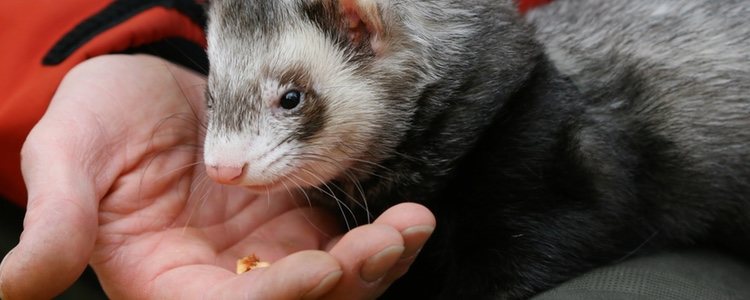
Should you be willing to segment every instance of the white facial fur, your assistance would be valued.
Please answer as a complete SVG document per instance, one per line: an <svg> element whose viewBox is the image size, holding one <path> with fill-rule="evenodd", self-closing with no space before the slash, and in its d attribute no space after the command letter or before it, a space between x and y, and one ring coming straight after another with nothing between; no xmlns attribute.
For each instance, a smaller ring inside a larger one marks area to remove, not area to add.
<svg viewBox="0 0 750 300"><path fill-rule="evenodd" d="M277 37L261 33L243 35L214 21L208 27L209 57L211 61L211 72L208 85L214 99L213 108L210 112L204 148L205 165L217 167L246 167L238 185L277 188L319 185L338 176L356 160L369 156L365 154L372 145L384 117L382 103L378 101L377 91L347 62L350 58L313 25L302 19L286 21L287 26L279 29ZM303 89L281 81L282 74L294 67L309 74L310 86L306 87L320 96L316 103L303 101L297 109L302 110L304 105L323 105L324 109L312 111L325 113L325 125L309 139L290 138L301 131L306 115L278 108L278 99L291 89ZM213 19L223 12L219 9L214 9Z"/></svg>

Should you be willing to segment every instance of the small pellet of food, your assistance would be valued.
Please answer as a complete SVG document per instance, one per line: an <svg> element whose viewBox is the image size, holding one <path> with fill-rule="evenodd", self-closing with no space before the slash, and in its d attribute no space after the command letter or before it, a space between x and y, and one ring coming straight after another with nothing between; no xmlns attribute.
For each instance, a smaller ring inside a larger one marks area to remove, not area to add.
<svg viewBox="0 0 750 300"><path fill-rule="evenodd" d="M249 271L254 269L263 268L270 266L270 262L264 262L259 260L255 254L250 255L237 260L236 269L236 274L241 274Z"/></svg>

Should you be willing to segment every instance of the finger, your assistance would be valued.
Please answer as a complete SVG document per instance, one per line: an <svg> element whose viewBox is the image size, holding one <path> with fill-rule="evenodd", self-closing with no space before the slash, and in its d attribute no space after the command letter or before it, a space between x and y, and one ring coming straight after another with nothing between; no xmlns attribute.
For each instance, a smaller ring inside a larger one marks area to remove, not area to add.
<svg viewBox="0 0 750 300"><path fill-rule="evenodd" d="M23 170L29 192L28 208L24 222L24 230L19 243L6 260L0 275L0 286L6 299L26 299L49 298L61 292L71 284L84 270L93 248L96 236L97 220L97 203L92 178L83 173L79 164L65 155L60 147L48 147L42 146L24 151ZM54 153L45 149L54 149L60 152Z"/></svg>
<svg viewBox="0 0 750 300"><path fill-rule="evenodd" d="M63 92L56 95L47 113L29 135L22 151L22 171L29 195L27 210L24 222L24 231L18 244L7 258L0 272L0 288L7 299L25 299L50 298L66 289L84 270L94 246L97 230L97 211L99 195L104 193L114 177L114 171L107 173L98 168L97 162L107 162L110 167L117 168L117 160L105 156L106 143L85 124L97 123L85 114L71 115L66 110L70 107L65 105L75 95L67 95Z"/></svg>
<svg viewBox="0 0 750 300"><path fill-rule="evenodd" d="M154 280L152 285L141 293L130 291L116 291L114 295L127 294L150 299L317 299L336 285L342 274L339 264L327 253L320 251L302 251L283 258L275 262L268 267L249 271L239 276L228 270L209 265L192 265L174 269L160 275Z"/></svg>
<svg viewBox="0 0 750 300"><path fill-rule="evenodd" d="M339 264L332 256L325 252L308 250L295 253L275 262L267 268L253 270L249 272L236 277L219 287L215 292L218 297L211 295L207 298L228 299L317 299L327 293L337 285L342 277L343 272Z"/></svg>
<svg viewBox="0 0 750 300"><path fill-rule="evenodd" d="M335 299L371 299L377 296L381 289L379 284L401 257L404 250L404 242L400 233L390 226L378 224L371 224L356 228L344 235L341 239L329 252L337 259L341 265L344 272L342 279L333 291L325 296L326 298Z"/></svg>
<svg viewBox="0 0 750 300"><path fill-rule="evenodd" d="M434 231L436 224L435 216L425 207L421 205L413 203L402 203L387 210L373 222L379 224L391 226L401 233L404 243L405 249L400 259L388 273L381 284L388 285L405 273L414 261L420 251Z"/></svg>

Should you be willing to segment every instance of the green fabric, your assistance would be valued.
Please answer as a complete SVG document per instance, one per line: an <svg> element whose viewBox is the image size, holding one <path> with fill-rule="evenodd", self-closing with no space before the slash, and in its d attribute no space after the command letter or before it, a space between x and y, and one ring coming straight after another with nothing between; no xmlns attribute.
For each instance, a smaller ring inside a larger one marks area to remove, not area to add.
<svg viewBox="0 0 750 300"><path fill-rule="evenodd" d="M750 265L743 261L714 252L697 251L675 252L636 258L615 265L597 269L534 298L534 300L599 299L615 300L622 299L692 299L699 300L750 299Z"/></svg>

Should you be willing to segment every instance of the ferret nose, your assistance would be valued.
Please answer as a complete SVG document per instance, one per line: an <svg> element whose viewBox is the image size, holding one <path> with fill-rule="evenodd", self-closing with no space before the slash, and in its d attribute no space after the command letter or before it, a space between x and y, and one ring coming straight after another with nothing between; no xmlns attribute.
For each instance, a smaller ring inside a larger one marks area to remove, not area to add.
<svg viewBox="0 0 750 300"><path fill-rule="evenodd" d="M244 165L241 167L217 166L207 166L207 172L208 176L214 180L219 183L226 184L232 184L237 182L239 178L243 175L246 165Z"/></svg>

